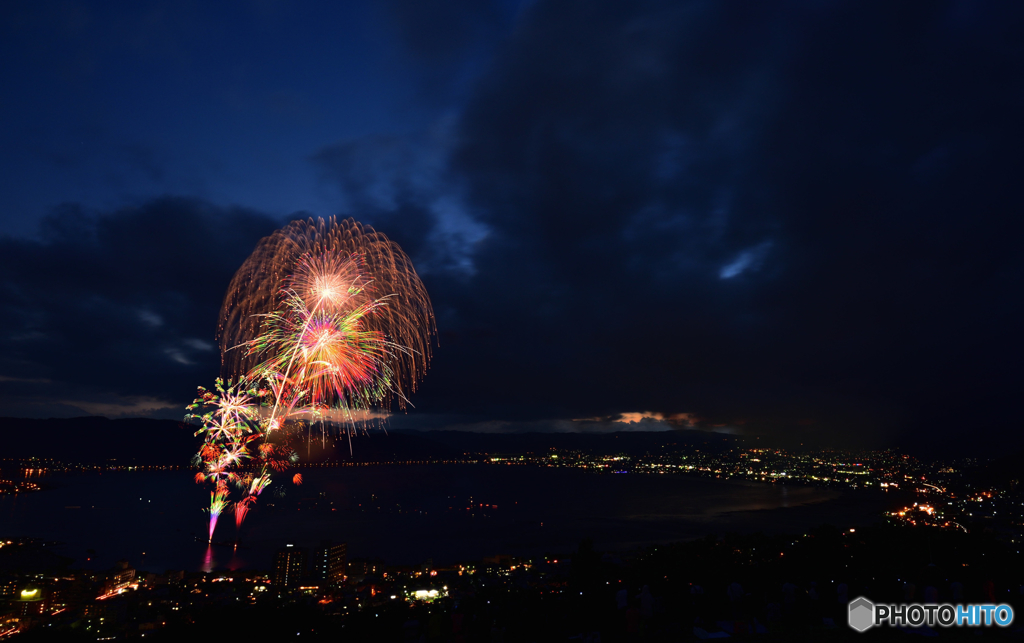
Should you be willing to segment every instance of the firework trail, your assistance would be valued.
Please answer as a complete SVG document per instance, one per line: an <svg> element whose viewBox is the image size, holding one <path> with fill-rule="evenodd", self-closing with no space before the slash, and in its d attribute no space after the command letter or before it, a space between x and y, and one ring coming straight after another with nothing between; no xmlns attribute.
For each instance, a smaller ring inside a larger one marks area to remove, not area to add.
<svg viewBox="0 0 1024 643"><path fill-rule="evenodd" d="M217 483L216 489L211 492L210 516L209 535L209 541L212 542L213 534L219 517L228 504L228 489L226 484L222 481Z"/></svg>
<svg viewBox="0 0 1024 643"><path fill-rule="evenodd" d="M204 389L189 410L207 409L204 414L187 416L200 421L205 442L198 456L204 468L196 482L213 481L217 490L211 497L211 540L216 520L227 504L227 483L234 483L244 496L233 505L238 528L274 473L285 470L298 456L282 438L287 421L303 417L321 417L333 408L349 419L348 436L359 412L407 406L406 392L413 391L429 365L432 335L436 333L430 300L406 253L382 234L351 220L296 221L263 240L234 277L222 307L219 331L225 380L218 379L215 392ZM251 464L252 473L240 473L240 465ZM294 475L293 484L302 484L301 474Z"/></svg>

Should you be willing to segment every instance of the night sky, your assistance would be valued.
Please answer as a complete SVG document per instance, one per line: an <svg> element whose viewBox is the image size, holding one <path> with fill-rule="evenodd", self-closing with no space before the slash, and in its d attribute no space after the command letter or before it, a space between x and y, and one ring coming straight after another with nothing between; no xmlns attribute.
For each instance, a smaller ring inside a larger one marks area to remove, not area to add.
<svg viewBox="0 0 1024 643"><path fill-rule="evenodd" d="M231 276L259 240L293 217L351 215L396 239L412 257L432 296L440 334L434 363L408 414L393 417L390 427L501 431L646 429L715 430L792 443L881 446L934 444L954 453L1021 445L1022 287L1024 283L1024 5L1013 2L513 2L394 0L387 2L32 2L6 2L0 10L0 272L0 415L34 417L98 415L180 418L197 385L209 385L220 369L215 339L218 309Z"/></svg>

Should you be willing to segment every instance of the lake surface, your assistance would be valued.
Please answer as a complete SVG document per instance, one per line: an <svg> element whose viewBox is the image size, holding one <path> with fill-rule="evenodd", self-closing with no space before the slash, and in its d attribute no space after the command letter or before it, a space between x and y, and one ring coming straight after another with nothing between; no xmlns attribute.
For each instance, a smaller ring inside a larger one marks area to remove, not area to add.
<svg viewBox="0 0 1024 643"><path fill-rule="evenodd" d="M222 515L213 541L231 541L240 536L240 548L206 545L209 485L195 485L192 472L118 472L50 475L39 480L50 488L40 492L0 498L0 538L32 536L65 542L57 551L76 560L76 566L104 568L123 558L139 569L160 572L169 569L270 568L274 551L288 543L312 548L325 539L348 542L349 557L383 558L389 564L451 563L501 554L523 556L574 551L582 538L591 538L599 551L617 551L729 532L798 533L826 522L844 529L875 522L883 510L896 506L901 498L870 491L854 492L812 487L727 481L677 475L603 474L569 469L487 465L398 465L342 468L302 468L303 485L291 485L291 474L279 477L274 486L285 489L281 498L268 488L237 534L232 514Z"/></svg>

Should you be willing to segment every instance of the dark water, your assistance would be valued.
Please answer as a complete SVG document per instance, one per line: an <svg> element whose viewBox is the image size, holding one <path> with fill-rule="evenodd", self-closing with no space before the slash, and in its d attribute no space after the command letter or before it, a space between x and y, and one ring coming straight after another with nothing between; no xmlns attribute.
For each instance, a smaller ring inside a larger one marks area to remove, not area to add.
<svg viewBox="0 0 1024 643"><path fill-rule="evenodd" d="M190 472L127 472L49 476L42 479L49 490L0 499L0 537L33 536L65 542L59 552L76 560L76 566L104 568L123 558L143 570L222 568L269 568L274 550L288 543L314 548L323 538L346 541L350 557L379 557L392 564L419 564L431 558L437 564L478 559L498 554L529 555L572 552L582 538L591 537L600 551L619 550L728 532L800 532L825 522L844 528L871 523L898 499L878 492L844 492L832 489L723 481L672 475L596 474L578 470L485 465L428 465L317 469L301 469L305 484L297 488L283 475L285 496L277 497L268 489L242 526L240 548L206 545L208 486L195 485ZM232 541L237 535L232 514L223 515L213 541Z"/></svg>

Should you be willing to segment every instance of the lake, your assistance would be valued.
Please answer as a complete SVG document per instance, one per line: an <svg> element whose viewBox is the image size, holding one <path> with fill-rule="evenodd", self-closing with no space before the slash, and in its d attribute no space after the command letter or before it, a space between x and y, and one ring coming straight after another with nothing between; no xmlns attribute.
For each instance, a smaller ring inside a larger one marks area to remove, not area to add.
<svg viewBox="0 0 1024 643"><path fill-rule="evenodd" d="M247 518L238 535L230 512L221 517L214 542L242 539L237 551L228 546L206 546L208 485L195 485L190 471L116 472L48 475L39 480L49 488L43 491L0 498L0 538L33 536L65 543L57 551L76 560L76 566L104 568L123 558L142 571L270 568L274 551L288 543L312 548L325 539L348 542L348 557L383 558L388 564L419 564L431 558L438 565L502 554L517 556L572 552L583 538L592 538L598 551L617 551L729 532L799 533L826 522L845 529L875 522L882 511L897 505L902 498L876 492L719 480L679 475L609 474L563 468L487 465L383 465L379 466L299 469L305 479L298 488L291 483L291 474L279 476ZM284 496L276 496L274 487L283 488Z"/></svg>

